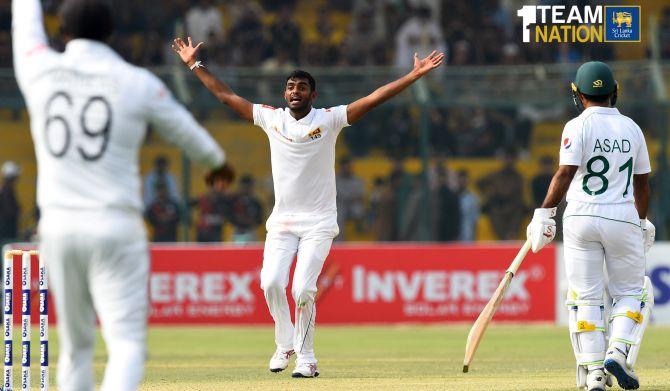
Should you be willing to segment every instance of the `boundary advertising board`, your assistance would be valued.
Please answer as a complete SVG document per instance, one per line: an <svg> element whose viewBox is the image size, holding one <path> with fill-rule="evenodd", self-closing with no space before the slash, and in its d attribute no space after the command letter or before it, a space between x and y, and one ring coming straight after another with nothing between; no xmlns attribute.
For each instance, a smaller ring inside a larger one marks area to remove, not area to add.
<svg viewBox="0 0 670 391"><path fill-rule="evenodd" d="M373 245L335 245L329 255L318 283L318 323L338 324L471 321L475 319L496 288L505 270L518 250L519 244L476 245L472 246L452 245L377 244ZM259 275L262 259L262 247L229 247L167 246L152 248L152 273L150 287L152 305L150 322L154 324L254 324L271 322L260 286ZM502 321L555 321L555 251L550 248L538 254L529 254L521 270L513 281L495 319Z"/></svg>

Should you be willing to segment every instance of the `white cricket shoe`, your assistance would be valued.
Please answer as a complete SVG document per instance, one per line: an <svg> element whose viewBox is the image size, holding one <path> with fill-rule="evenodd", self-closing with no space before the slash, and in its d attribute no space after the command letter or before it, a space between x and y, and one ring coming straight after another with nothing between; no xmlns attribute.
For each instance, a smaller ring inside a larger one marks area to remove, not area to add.
<svg viewBox="0 0 670 391"><path fill-rule="evenodd" d="M626 390L633 390L639 388L639 379L633 370L628 368L626 362L626 354L617 348L613 347L607 351L604 363L605 371L616 378L620 387Z"/></svg>
<svg viewBox="0 0 670 391"><path fill-rule="evenodd" d="M302 364L297 364L292 374L292 377L297 378L310 378L319 376L318 368L316 363L304 363Z"/></svg>
<svg viewBox="0 0 670 391"><path fill-rule="evenodd" d="M588 372L586 380L586 391L604 391L607 384L611 386L611 382L608 384L608 377L602 369L596 369Z"/></svg>
<svg viewBox="0 0 670 391"><path fill-rule="evenodd" d="M294 355L294 350L286 351L278 348L270 360L269 364L269 368L271 372L280 372L287 368L291 356Z"/></svg>

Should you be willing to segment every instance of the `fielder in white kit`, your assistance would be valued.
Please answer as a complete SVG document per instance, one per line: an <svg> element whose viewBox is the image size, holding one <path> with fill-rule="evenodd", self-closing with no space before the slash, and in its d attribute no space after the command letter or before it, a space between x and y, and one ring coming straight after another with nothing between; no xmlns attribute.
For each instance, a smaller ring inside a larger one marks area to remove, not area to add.
<svg viewBox="0 0 670 391"><path fill-rule="evenodd" d="M262 128L269 137L275 198L274 209L266 224L267 232L261 276L261 284L271 314L275 322L275 334L276 350L270 361L270 371L279 372L287 367L291 356L296 352L297 358L292 377L314 377L319 375L313 344L316 309L314 302L317 280L334 238L339 232L337 224L335 174L335 147L337 136L343 128L352 124L373 108L396 95L443 62L444 54L433 53L421 60L415 53L413 70L403 77L378 89L373 93L346 106L339 106L328 109L314 109L311 104L317 95L315 80L305 71L295 71L287 78L284 93L288 108L282 109L251 103L235 94L226 84L216 79L195 57L203 42L194 47L190 37L186 43L176 38L173 48L208 89L222 102L228 105L242 118ZM296 304L295 327L291 319L286 293L290 268L297 253L297 262L293 278L292 295Z"/></svg>
<svg viewBox="0 0 670 391"><path fill-rule="evenodd" d="M136 390L142 378L146 356L146 328L148 313L149 254L142 214L138 157L148 124L165 138L180 147L196 161L213 168L223 166L225 154L210 136L174 98L159 79L146 70L129 65L105 43L113 30L112 9L102 0L65 0L60 9L62 30L68 41L64 54L49 49L39 0L12 0L14 70L31 117L31 131L38 163L38 202L42 215L39 225L40 251L47 265L49 282L58 313L59 355L57 379L60 391L94 390L93 359L97 314L109 355L101 390L124 391Z"/></svg>
<svg viewBox="0 0 670 391"><path fill-rule="evenodd" d="M572 84L574 103L582 113L567 123L563 132L559 168L553 179L542 207L536 210L528 229L528 236L532 243L532 249L535 253L552 240L555 234L554 216L557 205L567 193L568 205L564 215L564 256L569 289L566 304L569 309L569 328L577 365L577 386L592 391L603 391L612 384L610 376L615 377L622 389L638 389L639 380L633 369L653 304L653 290L649 278L645 276L645 254L654 242L655 228L647 219L649 196L648 178L651 168L644 136L638 125L613 107L617 97L617 84L609 67L601 62L587 62L580 67ZM608 321L605 317L603 260L607 269L609 292L614 302Z"/></svg>

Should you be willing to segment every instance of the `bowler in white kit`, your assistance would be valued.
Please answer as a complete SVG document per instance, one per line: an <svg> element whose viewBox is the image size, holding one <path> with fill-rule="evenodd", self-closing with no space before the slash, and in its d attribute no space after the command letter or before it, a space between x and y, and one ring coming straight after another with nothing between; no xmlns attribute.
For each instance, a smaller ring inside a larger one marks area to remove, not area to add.
<svg viewBox="0 0 670 391"><path fill-rule="evenodd" d="M564 259L569 288L566 304L569 310L569 329L576 361L578 387L591 391L603 391L611 384L614 377L622 389L638 389L639 380L634 368L645 328L648 323L653 303L653 290L650 279L645 276L645 254L653 244L656 228L646 219L650 193L648 179L651 168L644 136L638 125L615 108L618 87L610 68L602 62L588 62L581 66L572 85L574 103L582 113L567 123L563 131L560 153L560 166L554 177L542 206L536 210L527 231L534 253L553 239L555 232L554 215L558 204L566 194L568 204L564 216ZM609 293L613 300L613 306L608 318L605 313L603 261L607 268Z"/></svg>
<svg viewBox="0 0 670 391"><path fill-rule="evenodd" d="M68 41L64 54L48 48L40 0L12 0L14 70L18 83L27 103L38 166L37 200L42 216L39 224L40 252L47 265L49 282L58 313L59 355L57 377L59 389L63 391L94 390L93 356L96 337L96 314L100 323L109 356L101 389L105 391L135 391L142 379L146 357L146 331L148 312L149 253L142 215L138 155L149 124L159 134L180 147L193 159L211 168L223 166L225 154L211 137L174 98L159 79L147 71L128 64L105 43L113 31L112 8L102 0L65 0L60 9L61 28Z"/></svg>
<svg viewBox="0 0 670 391"><path fill-rule="evenodd" d="M326 109L314 109L311 104L317 96L316 82L308 72L294 71L286 80L284 95L288 107L283 109L252 103L237 95L224 83L214 77L195 56L203 43L194 46L190 37L187 42L175 38L173 48L187 65L211 92L222 102L228 105L242 118L262 128L269 138L275 198L274 208L266 224L267 232L261 276L261 285L271 314L275 322L275 334L276 350L269 363L270 372L280 372L286 368L292 355L298 355L292 377L315 377L319 375L313 344L316 312L315 299L317 280L334 238L339 232L337 221L335 175L335 143L341 130L352 124L373 108L396 95L443 62L445 54L433 52L422 60L415 53L413 70L401 78L378 89L371 94L350 104ZM293 278L292 295L296 305L295 326L291 318L286 293L290 268L297 254L297 261Z"/></svg>

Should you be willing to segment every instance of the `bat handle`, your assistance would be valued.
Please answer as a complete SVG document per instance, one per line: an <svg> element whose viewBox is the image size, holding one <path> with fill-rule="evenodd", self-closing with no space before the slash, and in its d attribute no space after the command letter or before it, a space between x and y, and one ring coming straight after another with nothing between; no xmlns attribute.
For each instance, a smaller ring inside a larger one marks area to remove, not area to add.
<svg viewBox="0 0 670 391"><path fill-rule="evenodd" d="M519 251L515 258L507 270L507 271L513 275L515 275L522 262L529 251L531 246L531 241L527 240Z"/></svg>

